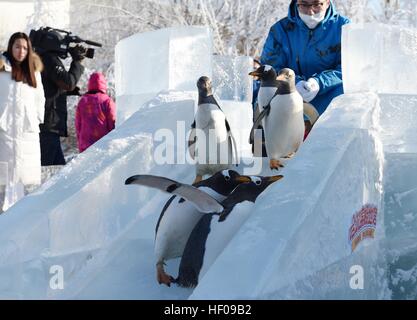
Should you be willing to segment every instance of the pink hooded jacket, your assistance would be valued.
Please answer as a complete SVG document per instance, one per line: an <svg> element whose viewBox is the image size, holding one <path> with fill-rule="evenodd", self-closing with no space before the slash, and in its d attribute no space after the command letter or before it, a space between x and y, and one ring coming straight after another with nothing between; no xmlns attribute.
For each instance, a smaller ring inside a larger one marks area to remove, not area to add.
<svg viewBox="0 0 417 320"><path fill-rule="evenodd" d="M115 128L116 108L112 99L106 94L107 86L106 80L103 74L96 72L91 75L88 84L88 92L81 97L76 110L75 123L78 145L79 151L82 152L101 138Z"/></svg>

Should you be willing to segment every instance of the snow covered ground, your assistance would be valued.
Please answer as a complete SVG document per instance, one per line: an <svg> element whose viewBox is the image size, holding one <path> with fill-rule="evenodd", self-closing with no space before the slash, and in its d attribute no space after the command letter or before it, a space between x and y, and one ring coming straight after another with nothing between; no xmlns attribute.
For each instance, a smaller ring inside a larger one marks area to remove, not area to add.
<svg viewBox="0 0 417 320"><path fill-rule="evenodd" d="M177 163L186 158L186 133L192 121L195 107L195 91L161 91L115 130L73 160L39 189L22 200L0 217L0 298L35 299L278 299L286 298L323 299L413 299L417 298L416 217L417 211L415 177L417 135L414 128L417 118L417 95L367 92L352 92L337 98L317 123L309 137L281 172L285 178L272 185L259 197L249 218L194 289L161 286L156 283L153 253L154 230L161 210L169 195L144 187L123 185L126 178L139 173L160 175L190 184L194 177L193 164ZM374 238L367 238L357 243L349 239L353 215L369 208L371 212L377 212ZM247 103L227 101L229 111L244 120L250 107ZM162 163L157 155L162 146L175 150L173 163ZM176 277L180 259L167 262L167 271ZM245 174L253 165L246 156L236 170ZM265 158L259 174L272 175ZM64 287L60 288L56 270L63 270ZM417 52L409 61L410 70L416 66ZM163 136L167 132L173 132L173 139ZM245 155L246 146L240 149Z"/></svg>

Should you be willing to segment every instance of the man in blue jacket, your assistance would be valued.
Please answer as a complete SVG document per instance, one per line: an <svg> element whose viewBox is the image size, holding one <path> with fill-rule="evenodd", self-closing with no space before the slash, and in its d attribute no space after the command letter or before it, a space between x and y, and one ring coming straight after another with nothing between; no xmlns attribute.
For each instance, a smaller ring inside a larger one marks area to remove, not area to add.
<svg viewBox="0 0 417 320"><path fill-rule="evenodd" d="M261 63L271 65L278 71L285 67L293 69L296 74L297 89L305 101L311 103L317 110L320 115L324 112L334 97L343 94L341 66L341 34L343 25L349 23L349 19L338 14L332 0L292 0L289 9L288 16L275 23L271 28L265 43L261 57Z"/></svg>

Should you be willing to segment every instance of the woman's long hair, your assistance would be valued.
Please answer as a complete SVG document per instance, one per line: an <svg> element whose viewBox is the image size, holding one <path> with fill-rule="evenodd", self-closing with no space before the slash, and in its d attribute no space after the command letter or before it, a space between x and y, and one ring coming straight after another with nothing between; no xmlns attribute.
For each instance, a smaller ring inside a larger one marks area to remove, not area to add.
<svg viewBox="0 0 417 320"><path fill-rule="evenodd" d="M12 67L12 79L18 82L22 81L35 88L37 87L37 84L35 74L35 68L34 55L30 39L25 33L19 32L15 32L10 38L8 44L7 55ZM13 56L13 51L12 49L14 42L19 39L25 39L27 43L27 55L25 59L20 64L15 60Z"/></svg>

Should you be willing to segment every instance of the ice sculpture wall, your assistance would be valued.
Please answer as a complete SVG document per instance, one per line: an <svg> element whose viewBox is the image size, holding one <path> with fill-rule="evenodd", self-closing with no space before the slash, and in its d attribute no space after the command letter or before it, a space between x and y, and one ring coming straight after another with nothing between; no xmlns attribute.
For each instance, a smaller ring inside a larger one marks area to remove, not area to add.
<svg viewBox="0 0 417 320"><path fill-rule="evenodd" d="M345 93L363 92L372 91L377 93L394 94L417 94L416 76L417 72L417 29L373 23L374 24L348 24L343 27L342 40L342 65L344 89Z"/></svg>
<svg viewBox="0 0 417 320"><path fill-rule="evenodd" d="M218 55L213 55L213 87L215 88L215 92L218 97L223 100L228 100L252 102L253 78L247 74L253 70L253 59L248 56L239 56L235 57Z"/></svg>
<svg viewBox="0 0 417 320"><path fill-rule="evenodd" d="M196 81L201 75L212 76L212 43L211 32L208 27L194 27L175 27L137 34L122 40L115 47L115 60L116 92L118 103L118 123L120 124L132 114L139 109L140 105L154 97L158 92L167 90L192 91L196 90Z"/></svg>

